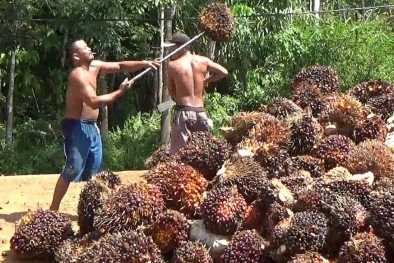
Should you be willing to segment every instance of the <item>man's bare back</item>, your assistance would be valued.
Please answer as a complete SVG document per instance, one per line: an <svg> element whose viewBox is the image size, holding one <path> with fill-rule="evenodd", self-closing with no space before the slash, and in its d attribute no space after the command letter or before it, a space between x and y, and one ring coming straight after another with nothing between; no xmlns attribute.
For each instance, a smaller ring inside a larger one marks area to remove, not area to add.
<svg viewBox="0 0 394 263"><path fill-rule="evenodd" d="M173 83L175 88L175 94L174 98L176 103L179 105L184 105L198 107L203 107L204 105L203 97L204 89L204 81L207 70L207 59L204 57L196 55L191 55L189 56L185 56L178 59L169 63L169 70L171 74Z"/></svg>
<svg viewBox="0 0 394 263"><path fill-rule="evenodd" d="M169 88L170 95L173 97L177 105L181 105L197 107L204 107L204 85L215 80L216 76L223 77L219 74L210 77L206 80L206 73L211 70L216 72L219 71L223 71L223 67L215 63L208 58L203 56L195 55L188 53L174 61L169 62L168 71L169 80L171 84Z"/></svg>
<svg viewBox="0 0 394 263"><path fill-rule="evenodd" d="M227 70L222 66L206 57L192 54L187 46L171 56L172 61L168 63L167 80L169 94L176 103L171 136L171 143L170 156L172 156L180 149L185 146L190 132L201 131L208 131L211 125L204 109L204 89L206 84L219 80L228 75ZM171 52L179 46L183 46L191 40L187 35L180 33L175 33L170 41L163 45L172 48L168 51ZM210 76L206 77L207 72L214 73Z"/></svg>
<svg viewBox="0 0 394 263"><path fill-rule="evenodd" d="M87 81L97 94L97 78L99 71L94 67L90 67L88 71L80 67L72 70L69 76L68 81L68 85L66 95L66 110L65 117L72 119L80 119L97 120L99 113L99 109L94 109L85 104L76 89L80 88L78 83Z"/></svg>

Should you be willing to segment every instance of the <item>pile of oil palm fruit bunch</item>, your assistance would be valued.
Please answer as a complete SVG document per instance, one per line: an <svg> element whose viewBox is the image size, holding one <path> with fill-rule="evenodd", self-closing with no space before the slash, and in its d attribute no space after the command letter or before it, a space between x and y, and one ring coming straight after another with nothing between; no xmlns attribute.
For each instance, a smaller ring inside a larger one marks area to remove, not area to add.
<svg viewBox="0 0 394 263"><path fill-rule="evenodd" d="M240 112L230 119L227 126L219 128L223 136L216 136L209 132L194 132L190 134L186 146L173 156L169 157L169 145L164 145L151 154L146 163L148 169L141 182L123 183L115 173L108 172L97 175L81 191L78 207L78 231L73 232L67 220L59 213L41 211L37 216L23 217L11 241L11 250L25 258L51 258L55 262L108 262L227 263L233 262L268 263L294 263L325 262L330 263L394 262L394 155L386 140L390 132L388 123L394 112L394 104L390 102L394 95L394 87L386 81L375 80L362 83L344 92L339 92L339 79L334 69L325 66L315 65L302 69L294 78L290 86L290 98L275 98L252 112ZM206 233L219 240L225 240L225 246L219 253L213 254L215 248L192 235L194 224L201 221Z"/></svg>

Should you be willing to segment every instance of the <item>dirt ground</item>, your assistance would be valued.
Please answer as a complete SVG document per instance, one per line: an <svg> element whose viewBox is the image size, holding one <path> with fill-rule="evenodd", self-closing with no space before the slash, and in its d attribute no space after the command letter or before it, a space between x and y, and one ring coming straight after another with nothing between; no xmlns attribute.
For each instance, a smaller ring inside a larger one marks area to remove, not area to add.
<svg viewBox="0 0 394 263"><path fill-rule="evenodd" d="M35 210L40 207L44 209L49 208L55 184L59 175L27 175L25 176L18 176L0 177L0 183L1 187L0 196L0 252L3 254L0 256L1 262L14 263L25 262L17 260L13 257L12 252L9 251L10 245L9 241L13 234L15 229L14 224L28 209ZM69 190L61 204L60 211L69 215L77 230L77 206L79 194L85 183L75 183L70 185ZM133 181L137 181L141 180L141 175L147 171L123 171L125 172L117 172L125 183Z"/></svg>

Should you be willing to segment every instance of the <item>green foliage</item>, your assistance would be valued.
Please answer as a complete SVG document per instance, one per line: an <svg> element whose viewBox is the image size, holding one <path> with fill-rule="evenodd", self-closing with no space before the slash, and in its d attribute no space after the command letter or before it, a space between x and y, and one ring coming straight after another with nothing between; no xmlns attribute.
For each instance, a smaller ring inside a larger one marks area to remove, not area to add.
<svg viewBox="0 0 394 263"><path fill-rule="evenodd" d="M155 114L151 115L138 113L136 116L132 116L127 120L122 128L116 128L110 135L107 141L104 141L104 159L106 168L114 170L133 170L144 169L144 162L149 155L160 145L160 114Z"/></svg>
<svg viewBox="0 0 394 263"><path fill-rule="evenodd" d="M15 138L14 142L10 145L5 145L4 140L0 140L0 174L23 174L60 173L64 164L63 142L63 138L59 129L53 129L51 124L42 120L34 121L32 120L16 127ZM109 169L118 170L122 170L127 169L132 170L144 169L144 160L159 146L160 138L160 115L156 114L150 115L140 113L127 119L123 127L118 127L111 132L108 139L103 141L104 161L104 167ZM4 125L0 125L0 136L4 137L5 129Z"/></svg>
<svg viewBox="0 0 394 263"><path fill-rule="evenodd" d="M52 1L20 0L17 7L4 0L0 5L0 16L5 22L1 23L0 56L0 174L60 173L64 163L62 139L59 124L64 113L66 81L69 70L65 55L66 44L77 38L83 38L92 46L99 59L110 61L151 59L159 55L159 24L157 20L161 8L175 4L176 14L173 23L173 31L182 31L192 36L200 32L194 19L181 19L181 17L195 17L209 1L198 2L160 1L116 1L112 0L98 1L86 1L60 0ZM290 13L309 10L308 1L292 0L281 1L261 0L248 1L232 0L228 4L236 16L257 16L236 18L235 39L229 43L216 43L215 60L224 65L231 73L231 84L226 80L214 84L215 89L220 92L206 94L206 114L213 120L215 136L221 136L217 129L227 124L228 119L236 112L256 109L274 96L289 96L289 85L293 77L300 69L314 64L329 65L339 73L342 91L366 80L381 78L394 82L392 74L394 39L392 16L386 11L369 11L362 16L362 11L344 12L337 14L321 14L319 19L312 15L284 15ZM108 139L104 141L104 157L105 167L113 170L143 169L144 160L160 145L160 115L154 112L154 103L159 93L155 91L157 84L152 76L146 76L138 81L133 90L109 107L109 130ZM6 98L8 89L9 50L16 49L16 61L14 107L14 139L12 144L5 145ZM100 90L106 92L116 89L124 78L130 73L107 76ZM349 0L324 4L322 8L333 9L359 6L358 1ZM206 54L207 38L197 40L193 50L198 54ZM388 4L387 0L377 1L365 0L365 6ZM51 19L70 19L34 22L27 20L36 17ZM16 23L4 20L12 15L21 19Z"/></svg>

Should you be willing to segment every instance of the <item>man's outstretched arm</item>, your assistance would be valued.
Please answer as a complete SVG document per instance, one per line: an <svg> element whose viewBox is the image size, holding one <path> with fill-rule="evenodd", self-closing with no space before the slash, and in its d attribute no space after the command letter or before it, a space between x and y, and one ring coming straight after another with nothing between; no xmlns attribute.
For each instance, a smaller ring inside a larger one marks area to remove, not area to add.
<svg viewBox="0 0 394 263"><path fill-rule="evenodd" d="M207 68L209 72L213 72L214 73L206 78L205 77L204 83L206 84L217 81L227 76L228 75L228 71L222 66L217 63L213 62L212 60L208 59L207 62Z"/></svg>
<svg viewBox="0 0 394 263"><path fill-rule="evenodd" d="M130 61L110 62L106 62L97 60L93 61L91 65L95 67L99 68L100 74L106 74L124 72L134 72L149 67L155 70L156 68L160 66L159 60L157 58L156 60L150 61Z"/></svg>

